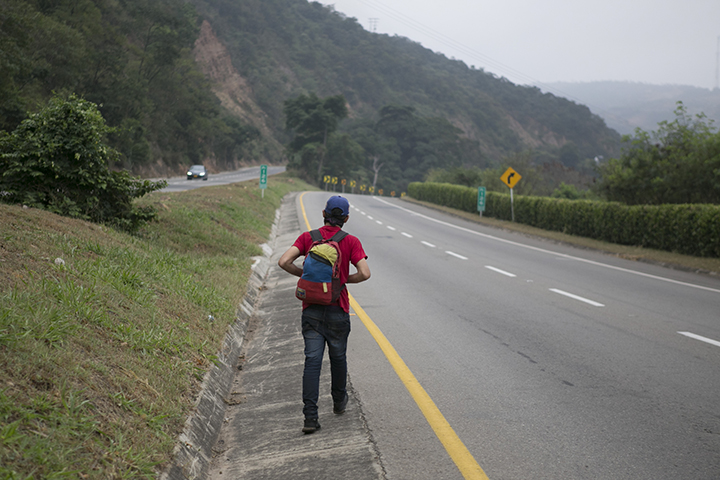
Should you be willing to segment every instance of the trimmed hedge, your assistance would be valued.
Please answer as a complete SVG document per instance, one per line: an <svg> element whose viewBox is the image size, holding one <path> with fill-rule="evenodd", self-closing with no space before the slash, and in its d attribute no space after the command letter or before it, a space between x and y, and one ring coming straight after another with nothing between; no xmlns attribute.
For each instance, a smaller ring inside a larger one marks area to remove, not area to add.
<svg viewBox="0 0 720 480"><path fill-rule="evenodd" d="M696 256L720 258L720 206L701 204L667 205L644 205L628 206L615 202L557 199L548 197L514 196L515 221L521 223L544 229L626 245L640 246ZM447 184L414 182L408 186L408 195L412 198L473 213L477 213L477 188ZM512 217L510 195L487 191L485 216L509 221Z"/></svg>

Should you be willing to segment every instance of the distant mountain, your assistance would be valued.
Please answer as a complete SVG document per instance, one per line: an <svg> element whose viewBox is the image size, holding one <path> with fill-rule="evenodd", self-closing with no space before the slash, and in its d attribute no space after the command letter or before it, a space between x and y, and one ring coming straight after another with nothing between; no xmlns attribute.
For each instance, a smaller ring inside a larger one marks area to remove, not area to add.
<svg viewBox="0 0 720 480"><path fill-rule="evenodd" d="M544 84L556 94L578 102L587 105L592 112L602 117L608 126L623 134L631 134L638 127L646 131L656 130L659 122L673 120L677 102L682 101L692 115L702 113L716 122L716 126L720 126L720 89L712 90L690 86L674 85L656 85L630 82L608 81L582 83L560 82Z"/></svg>
<svg viewBox="0 0 720 480"><path fill-rule="evenodd" d="M559 158L559 150L569 142L581 158L612 155L619 150L619 136L585 106L552 94L545 94L535 87L518 86L507 80L436 53L406 38L368 32L353 18L346 17L329 6L303 0L191 0L206 23L194 56L202 64L207 56L222 52L221 61L231 62L222 69L226 74L219 82L235 92L216 90L226 107L248 120L254 115L259 116L255 126L262 131L273 131L275 138L284 143L288 139L284 131L283 102L302 93L313 92L322 97L342 93L349 103L351 119L377 119L378 110L388 104L413 106L420 115L443 117L462 130L465 136L478 144L478 164L498 162L506 155L530 149L543 152L546 158ZM227 84L234 74L239 83Z"/></svg>

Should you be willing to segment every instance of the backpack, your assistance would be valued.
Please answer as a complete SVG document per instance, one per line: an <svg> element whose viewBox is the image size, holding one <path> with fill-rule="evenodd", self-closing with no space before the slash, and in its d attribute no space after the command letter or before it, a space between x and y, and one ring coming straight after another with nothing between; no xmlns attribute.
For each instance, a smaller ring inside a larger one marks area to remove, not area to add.
<svg viewBox="0 0 720 480"><path fill-rule="evenodd" d="M326 241L318 230L312 230L310 234L313 241L303 263L303 273L297 284L295 296L299 299L310 304L330 305L336 302L345 286L340 279L339 265L341 264L342 258L338 243L347 236L348 232L339 231Z"/></svg>

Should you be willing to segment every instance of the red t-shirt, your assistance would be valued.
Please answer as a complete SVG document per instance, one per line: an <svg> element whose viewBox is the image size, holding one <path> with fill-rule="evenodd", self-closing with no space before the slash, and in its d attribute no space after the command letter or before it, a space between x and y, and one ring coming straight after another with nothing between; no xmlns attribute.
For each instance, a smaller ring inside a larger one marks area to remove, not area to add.
<svg viewBox="0 0 720 480"><path fill-rule="evenodd" d="M355 267L359 261L367 258L360 241L357 237L349 234L342 240L338 243L342 258L342 262L339 266L340 279L343 284L346 284L349 274L349 266L351 262ZM313 242L309 231L301 234L296 240L293 245L300 250L301 255L305 256L310 248ZM349 302L348 291L344 287L337 301L334 305L340 306L345 312L349 312ZM322 226L319 230L324 239L329 239L340 230L340 227L326 226ZM307 308L310 304L303 302L303 309Z"/></svg>

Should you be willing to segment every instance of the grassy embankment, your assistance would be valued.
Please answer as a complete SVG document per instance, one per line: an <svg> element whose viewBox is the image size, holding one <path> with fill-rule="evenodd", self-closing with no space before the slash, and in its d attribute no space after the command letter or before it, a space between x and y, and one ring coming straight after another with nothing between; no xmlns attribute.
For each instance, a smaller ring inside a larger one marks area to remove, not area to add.
<svg viewBox="0 0 720 480"><path fill-rule="evenodd" d="M288 192L313 188L284 174L271 177L263 200L256 181L175 193L156 192L141 200L157 206L160 218L135 237L91 223L64 218L43 211L0 204L0 479L51 478L155 478L159 468L171 458L172 449L191 409L203 377L211 365L244 294L254 256L263 254L259 245L266 241L282 197Z"/></svg>

